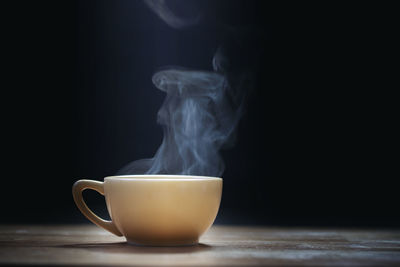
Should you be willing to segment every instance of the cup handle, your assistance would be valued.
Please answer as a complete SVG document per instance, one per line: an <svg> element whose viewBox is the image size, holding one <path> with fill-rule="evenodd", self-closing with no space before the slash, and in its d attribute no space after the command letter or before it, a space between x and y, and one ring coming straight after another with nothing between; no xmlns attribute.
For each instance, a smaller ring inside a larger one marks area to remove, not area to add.
<svg viewBox="0 0 400 267"><path fill-rule="evenodd" d="M72 188L72 192L75 203L79 209L82 213L84 215L91 221L95 224L114 234L118 236L123 236L112 221L105 220L99 217L89 209L85 202L83 198L82 193L85 189L91 189L96 191L102 195L104 195L104 187L103 182L96 181L92 180L80 180L75 182Z"/></svg>

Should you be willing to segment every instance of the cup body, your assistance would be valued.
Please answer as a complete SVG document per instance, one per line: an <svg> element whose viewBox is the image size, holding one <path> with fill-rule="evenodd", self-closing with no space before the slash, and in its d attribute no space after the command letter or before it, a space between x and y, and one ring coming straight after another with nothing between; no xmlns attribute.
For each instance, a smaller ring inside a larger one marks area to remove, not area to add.
<svg viewBox="0 0 400 267"><path fill-rule="evenodd" d="M199 238L213 223L218 212L222 193L222 179L214 177L172 175L130 175L128 176L112 176L104 178L104 193L110 217L117 228L126 238L129 243L145 245L164 245L168 246L183 245L189 245L198 243Z"/></svg>

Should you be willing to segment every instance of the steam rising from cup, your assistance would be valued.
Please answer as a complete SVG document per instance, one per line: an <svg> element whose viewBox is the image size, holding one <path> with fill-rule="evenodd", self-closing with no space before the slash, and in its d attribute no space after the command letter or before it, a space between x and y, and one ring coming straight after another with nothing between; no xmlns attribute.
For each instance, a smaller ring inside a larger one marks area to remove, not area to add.
<svg viewBox="0 0 400 267"><path fill-rule="evenodd" d="M122 169L119 173L128 174L171 174L194 175L219 176L223 173L224 165L219 151L223 144L227 142L235 129L240 116L240 107L233 106L228 100L230 88L224 76L214 72L185 70L181 69L167 69L154 74L152 79L155 86L167 94L164 102L158 113L158 123L163 126L164 137L161 145L153 158L133 162Z"/></svg>
<svg viewBox="0 0 400 267"><path fill-rule="evenodd" d="M158 113L158 122L163 128L164 137L161 144L153 158L138 160L130 163L121 169L117 174L169 174L215 176L220 177L224 170L224 163L220 154L220 149L232 144L235 138L235 130L242 115L247 94L247 90L250 85L249 73L243 67L235 68L230 65L230 57L233 52L221 44L213 58L212 64L214 71L205 71L191 70L179 67L165 69L154 74L152 78L153 84L159 89L166 93L166 98ZM186 21L173 14L167 7L164 0L145 0L146 4L171 27L178 28L192 24L194 21Z"/></svg>

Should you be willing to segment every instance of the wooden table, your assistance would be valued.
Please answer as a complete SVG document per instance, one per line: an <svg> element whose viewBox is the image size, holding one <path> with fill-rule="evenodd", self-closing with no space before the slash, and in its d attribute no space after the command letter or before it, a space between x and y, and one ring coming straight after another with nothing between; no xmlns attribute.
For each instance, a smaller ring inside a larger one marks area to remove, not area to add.
<svg viewBox="0 0 400 267"><path fill-rule="evenodd" d="M124 238L116 237L93 225L59 225L55 226L3 225L0 229L0 265L12 265L105 266L180 266L184 265L199 266L251 266L286 265L383 265L400 266L400 230L321 229L299 228L246 227L214 226L201 238L201 245L186 247L142 247L127 245Z"/></svg>

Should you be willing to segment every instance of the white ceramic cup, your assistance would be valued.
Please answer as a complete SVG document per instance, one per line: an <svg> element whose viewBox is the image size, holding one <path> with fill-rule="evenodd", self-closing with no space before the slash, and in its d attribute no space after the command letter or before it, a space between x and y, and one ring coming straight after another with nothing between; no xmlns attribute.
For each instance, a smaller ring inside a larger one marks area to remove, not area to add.
<svg viewBox="0 0 400 267"><path fill-rule="evenodd" d="M192 245L198 243L200 237L213 223L218 212L222 193L222 178L199 176L173 175L127 175L125 176L112 176L104 178L104 182L89 180L79 180L73 186L73 195L75 203L80 210L90 221L116 235L125 237L130 244L161 246ZM112 221L103 220L92 212L83 200L82 193L86 189L92 189L105 196L107 207Z"/></svg>

